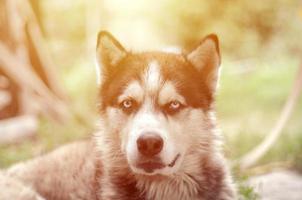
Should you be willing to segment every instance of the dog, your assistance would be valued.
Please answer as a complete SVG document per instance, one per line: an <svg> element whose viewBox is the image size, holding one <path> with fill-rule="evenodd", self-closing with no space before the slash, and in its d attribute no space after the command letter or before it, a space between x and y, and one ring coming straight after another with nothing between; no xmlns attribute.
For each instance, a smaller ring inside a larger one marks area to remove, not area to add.
<svg viewBox="0 0 302 200"><path fill-rule="evenodd" d="M236 199L236 192L227 163L220 149L221 143L220 133L217 129L214 110L214 99L218 82L221 59L218 38L213 34L206 36L195 49L188 53L154 52L135 52L127 51L109 32L103 31L98 34L96 53L97 69L99 88L99 103L100 123L99 130L91 140L77 142L62 147L47 155L14 166L5 171L5 176L16 179L32 189L40 197L51 200L66 200L70 199L93 200L229 200Z"/></svg>

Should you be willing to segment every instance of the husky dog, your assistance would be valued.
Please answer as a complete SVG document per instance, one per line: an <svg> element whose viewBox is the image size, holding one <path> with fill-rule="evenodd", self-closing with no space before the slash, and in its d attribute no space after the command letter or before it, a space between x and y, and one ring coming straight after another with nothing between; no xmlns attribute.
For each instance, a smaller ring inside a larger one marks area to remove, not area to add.
<svg viewBox="0 0 302 200"><path fill-rule="evenodd" d="M214 97L219 74L220 55L217 35L212 34L204 38L196 48L189 53L183 54L156 52L135 53L128 51L108 32L99 32L97 46L97 60L99 81L100 129L95 135L92 140L79 142L65 146L45 156L14 166L6 171L6 176L17 179L46 199L55 200L75 199L100 200L227 200L236 199L235 192L228 167L219 147L220 143L219 134L216 129L215 118L213 110L214 104Z"/></svg>

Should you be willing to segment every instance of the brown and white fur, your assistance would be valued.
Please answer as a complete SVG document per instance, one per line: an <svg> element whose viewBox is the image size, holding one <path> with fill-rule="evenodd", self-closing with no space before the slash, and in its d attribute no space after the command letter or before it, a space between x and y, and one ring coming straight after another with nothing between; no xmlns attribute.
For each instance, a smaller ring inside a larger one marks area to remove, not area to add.
<svg viewBox="0 0 302 200"><path fill-rule="evenodd" d="M65 146L45 156L14 166L6 172L6 176L18 179L46 199L143 200L227 200L236 199L233 185L227 164L219 148L221 143L213 112L215 91L219 74L220 56L218 40L216 36L212 34L204 38L200 44L191 53L181 54L158 52L135 53L127 51L109 32L101 32L98 37L97 48L97 58L100 93L99 97L100 111L100 129L91 141L83 141Z"/></svg>

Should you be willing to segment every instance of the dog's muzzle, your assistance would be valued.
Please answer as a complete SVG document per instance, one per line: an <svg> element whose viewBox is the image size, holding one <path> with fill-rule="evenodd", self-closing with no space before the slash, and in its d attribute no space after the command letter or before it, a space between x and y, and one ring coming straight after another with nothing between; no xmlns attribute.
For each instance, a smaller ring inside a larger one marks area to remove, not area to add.
<svg viewBox="0 0 302 200"><path fill-rule="evenodd" d="M143 132L138 138L136 142L137 146L137 149L139 153L139 157L137 163L136 162L136 167L143 170L148 173L152 173L156 170L162 169L166 167L172 168L175 164L180 156L180 154L177 154L170 163L166 163L162 161L159 155L163 149L164 145L164 141L162 138L158 133L154 132Z"/></svg>
<svg viewBox="0 0 302 200"><path fill-rule="evenodd" d="M164 144L164 142L162 138L158 133L154 132L145 132L140 135L140 136L136 141L140 159L136 166L142 169L148 173L152 173L154 170L164 168L165 164L160 160L158 155L159 155L163 148Z"/></svg>
<svg viewBox="0 0 302 200"><path fill-rule="evenodd" d="M146 159L142 158L139 160L141 161L136 164L136 167L144 170L145 172L150 173L154 172L157 169L161 169L167 167L171 168L175 166L176 163L180 156L180 154L177 154L173 160L168 164L164 164L158 157L151 159Z"/></svg>
<svg viewBox="0 0 302 200"><path fill-rule="evenodd" d="M147 133L143 133L137 140L137 148L140 154L145 157L150 158L154 157L155 156L160 153L163 148L164 143L162 138L159 134L151 132L145 132Z"/></svg>

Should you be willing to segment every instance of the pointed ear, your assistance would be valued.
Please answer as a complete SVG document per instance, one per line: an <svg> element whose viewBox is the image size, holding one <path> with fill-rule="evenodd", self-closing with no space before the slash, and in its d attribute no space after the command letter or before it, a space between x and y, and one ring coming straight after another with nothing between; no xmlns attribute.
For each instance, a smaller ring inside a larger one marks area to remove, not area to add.
<svg viewBox="0 0 302 200"><path fill-rule="evenodd" d="M201 72L201 76L205 79L207 85L212 92L215 92L216 89L219 76L219 68L221 60L220 58L219 43L218 38L215 34L211 34L207 36L206 36L197 47L191 52L187 55L187 58L196 69Z"/></svg>
<svg viewBox="0 0 302 200"><path fill-rule="evenodd" d="M110 72L110 69L115 66L125 57L127 53L123 46L108 32L106 31L100 31L98 35L96 50L97 64L99 76L101 75L100 73L106 73Z"/></svg>

